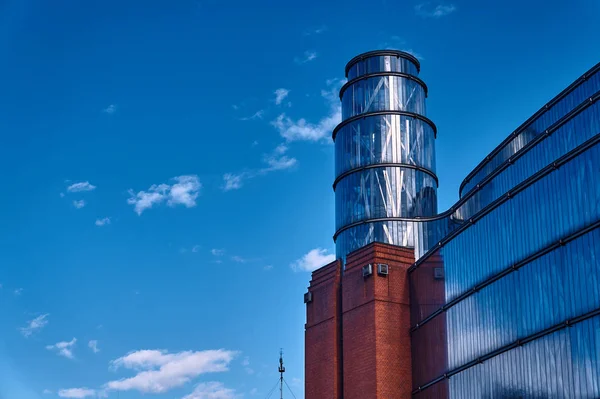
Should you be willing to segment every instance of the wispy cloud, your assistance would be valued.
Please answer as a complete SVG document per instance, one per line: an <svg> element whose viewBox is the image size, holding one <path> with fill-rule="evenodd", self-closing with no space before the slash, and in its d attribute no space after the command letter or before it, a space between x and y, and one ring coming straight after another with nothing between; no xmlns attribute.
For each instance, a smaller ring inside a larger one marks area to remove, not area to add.
<svg viewBox="0 0 600 399"><path fill-rule="evenodd" d="M263 118L265 111L261 109L261 110L256 111L254 114L248 117L243 117L239 119L243 121L262 119Z"/></svg>
<svg viewBox="0 0 600 399"><path fill-rule="evenodd" d="M91 340L88 342L88 346L92 351L93 353L97 353L100 351L98 347L98 341L96 340Z"/></svg>
<svg viewBox="0 0 600 399"><path fill-rule="evenodd" d="M289 117L284 113L280 114L276 119L271 122L271 125L277 129L282 137L289 141L319 141L329 137L336 125L341 122L341 108L339 98L336 93L346 80L335 79L327 80L328 90L322 90L321 95L325 100L330 111L316 123L312 123L303 118L295 120Z"/></svg>
<svg viewBox="0 0 600 399"><path fill-rule="evenodd" d="M123 391L136 390L143 393L163 393L169 390L183 385L202 374L228 371L229 364L238 352L219 349L221 350L189 351L174 353L169 353L164 350L143 350L132 352L111 362L111 367L115 369L123 368L135 371L136 375L132 377L108 382L105 386L107 390ZM201 398L198 394L196 397L188 395L188 399Z"/></svg>
<svg viewBox="0 0 600 399"><path fill-rule="evenodd" d="M294 167L298 163L295 158L285 155L288 149L286 145L283 144L276 147L271 153L263 154L263 162L267 165L262 168L249 170L238 173L228 173L223 175L224 184L222 189L225 191L240 189L247 180L275 171L287 169Z"/></svg>
<svg viewBox="0 0 600 399"><path fill-rule="evenodd" d="M299 64L303 64L311 61L317 58L318 54L314 51L305 51L302 57L295 57L294 61Z"/></svg>
<svg viewBox="0 0 600 399"><path fill-rule="evenodd" d="M47 345L46 348L47 350L56 351L58 355L71 359L74 359L73 353L73 349L76 343L76 338L74 338L70 341L66 342L68 341L59 342L53 345Z"/></svg>
<svg viewBox="0 0 600 399"><path fill-rule="evenodd" d="M254 370L250 367L250 362L249 357L245 357L242 361L241 363L245 370L247 374L251 375L254 374Z"/></svg>
<svg viewBox="0 0 600 399"><path fill-rule="evenodd" d="M73 205L76 209L80 209L84 207L86 204L87 203L83 200L75 200L74 202L73 200Z"/></svg>
<svg viewBox="0 0 600 399"><path fill-rule="evenodd" d="M183 399L233 399L239 397L233 389L226 388L223 383L217 382L209 382L205 383L201 383L197 385L192 393L182 398Z"/></svg>
<svg viewBox="0 0 600 399"><path fill-rule="evenodd" d="M328 254L326 249L317 248L310 251L301 258L297 260L290 265L293 270L297 272L300 271L306 271L311 272L334 261L336 258L334 254Z"/></svg>
<svg viewBox="0 0 600 399"><path fill-rule="evenodd" d="M263 267L264 272L265 271L269 271L273 269L273 266L271 265L267 265Z"/></svg>
<svg viewBox="0 0 600 399"><path fill-rule="evenodd" d="M89 397L96 396L96 390L85 388L71 388L69 389L62 389L58 391L58 396L62 398L73 398L80 399Z"/></svg>
<svg viewBox="0 0 600 399"><path fill-rule="evenodd" d="M457 10L455 4L436 4L429 2L424 2L416 5L414 9L417 15L426 18L439 18L450 14Z"/></svg>
<svg viewBox="0 0 600 399"><path fill-rule="evenodd" d="M215 256L223 256L225 254L225 250L223 249L216 249L216 248L211 250L211 254Z"/></svg>
<svg viewBox="0 0 600 399"><path fill-rule="evenodd" d="M39 331L48 324L48 319L49 314L43 314L29 321L26 327L23 327L19 329L22 335L26 338Z"/></svg>
<svg viewBox="0 0 600 399"><path fill-rule="evenodd" d="M202 187L197 175L183 175L172 178L173 184L165 184L153 185L146 191L141 191L137 192L129 190L130 197L127 201L127 203L134 206L134 210L139 216L147 209L151 208L155 205L166 202L169 207L173 207L177 205L183 205L188 208L196 206L196 200Z"/></svg>
<svg viewBox="0 0 600 399"><path fill-rule="evenodd" d="M280 89L275 90L274 95L275 93L275 103L276 105L280 105L284 99L288 96L290 91L288 89L282 88L278 88Z"/></svg>
<svg viewBox="0 0 600 399"><path fill-rule="evenodd" d="M108 114L110 115L115 113L117 109L117 106L114 104L110 104L109 106L104 109L103 108L103 112Z"/></svg>
<svg viewBox="0 0 600 399"><path fill-rule="evenodd" d="M235 255L237 256L232 256L232 258L231 258L234 262L241 263L246 263L248 260L240 256L239 256Z"/></svg>
<svg viewBox="0 0 600 399"><path fill-rule="evenodd" d="M97 219L95 222L95 225L100 227L111 224L111 218L109 217L105 217L101 219Z"/></svg>
<svg viewBox="0 0 600 399"><path fill-rule="evenodd" d="M97 188L93 185L88 182L90 181L84 181L86 182L81 182L75 183L67 187L67 191L70 192L80 192L91 191Z"/></svg>
<svg viewBox="0 0 600 399"><path fill-rule="evenodd" d="M247 173L243 172L241 173L227 173L223 175L224 184L222 189L225 191L229 191L238 189L243 186L243 181L246 177Z"/></svg>
<svg viewBox="0 0 600 399"><path fill-rule="evenodd" d="M15 296L20 296L22 294L23 290L22 288L18 288L13 291L13 292Z"/></svg>
<svg viewBox="0 0 600 399"><path fill-rule="evenodd" d="M192 248L191 252L195 253L199 252L199 251L201 247L200 245L194 245Z"/></svg>
<svg viewBox="0 0 600 399"><path fill-rule="evenodd" d="M318 35L326 31L327 29L327 27L323 25L317 28L312 28L306 29L303 33L304 36Z"/></svg>
<svg viewBox="0 0 600 399"><path fill-rule="evenodd" d="M46 395L48 394L52 394L53 393L52 391L48 389L44 389L42 393Z"/></svg>

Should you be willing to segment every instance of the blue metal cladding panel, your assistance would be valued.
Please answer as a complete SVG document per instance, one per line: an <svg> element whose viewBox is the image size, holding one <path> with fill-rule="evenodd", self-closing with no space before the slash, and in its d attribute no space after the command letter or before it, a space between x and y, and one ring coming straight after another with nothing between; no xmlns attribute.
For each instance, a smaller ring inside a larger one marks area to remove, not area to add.
<svg viewBox="0 0 600 399"><path fill-rule="evenodd" d="M600 317L594 317L571 327L543 337L526 345L511 350L453 376L449 379L450 397L458 399L505 398L600 398ZM427 390L420 395L414 395L419 399L426 396Z"/></svg>
<svg viewBox="0 0 600 399"><path fill-rule="evenodd" d="M600 90L600 69L581 83L571 92L526 126L520 134L509 142L474 175L465 184L461 191L461 195L467 193L471 190L502 163L519 151L528 143L544 132L550 126L557 121L565 114Z"/></svg>
<svg viewBox="0 0 600 399"><path fill-rule="evenodd" d="M444 269L444 291L445 303L458 299L445 311L428 320L428 317L444 303L431 307L418 298L431 290L431 269L427 267L427 259L411 273L411 295L413 324L421 324L413 333L413 351L416 359L436 357L447 360L446 370L453 370L514 342L570 319L600 308L600 229L596 228L562 246L554 243L600 221L600 142L535 182L464 230L432 255ZM415 385L420 386L438 377L435 372L424 371L415 376ZM551 251L540 255L515 271L506 272L511 266L547 248ZM500 274L504 274L488 285L473 291L474 287ZM445 317L445 332L440 336L439 325L434 320ZM446 345L434 345L442 335ZM440 354L431 353L432 348L441 348ZM414 346L415 342L430 344ZM451 392L455 392L460 388L454 387Z"/></svg>
<svg viewBox="0 0 600 399"><path fill-rule="evenodd" d="M448 323L447 335L449 351L448 368L453 369L458 367L517 340L596 309L600 307L600 228L589 233L537 259L515 272L511 273L455 305L446 312Z"/></svg>
<svg viewBox="0 0 600 399"><path fill-rule="evenodd" d="M448 301L452 300L487 278L552 242L600 218L600 187L597 183L599 177L600 157L600 149L596 146L574 160L566 164L498 207L446 244L442 250L446 275L446 297Z"/></svg>
<svg viewBox="0 0 600 399"><path fill-rule="evenodd" d="M462 230L432 254L428 254L411 274L411 295L415 298L430 288L427 264L429 258L441 259L444 270L444 297L449 306L432 318L427 318L443 305L429 306L417 300L413 312L413 353L414 357L447 359L446 370L451 372L466 365L475 365L450 376L448 396L454 398L509 397L571 397L600 398L600 321L596 317L496 355L495 351L524 338L600 308L600 229L584 230L584 234L562 245L557 244L561 239L600 222L600 143L589 147L586 141L600 137L600 108L596 102L562 125L491 180L466 202L458 214L476 218L476 222ZM486 211L482 217L476 217L484 207L564 154L573 154L573 158L532 183L509 199ZM414 376L415 387L421 386L440 377L439 371L429 373L425 370ZM440 335L438 319L444 317L445 329ZM525 259L529 259L514 272L509 268ZM426 390L414 396L418 398L429 397ZM478 358L492 356L481 364L476 364ZM433 345L442 336L446 345ZM415 346L414 342L431 344Z"/></svg>

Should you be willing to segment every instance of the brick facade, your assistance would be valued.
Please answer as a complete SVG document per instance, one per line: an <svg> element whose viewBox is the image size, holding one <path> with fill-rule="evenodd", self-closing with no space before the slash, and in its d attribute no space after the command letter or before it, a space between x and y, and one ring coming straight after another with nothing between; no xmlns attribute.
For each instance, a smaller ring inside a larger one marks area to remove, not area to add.
<svg viewBox="0 0 600 399"><path fill-rule="evenodd" d="M341 262L338 260L313 272L309 290L313 297L312 301L307 304L307 317L305 337L306 346L305 351L305 398L325 398L342 399L341 360L341 344L340 340L341 314L340 304Z"/></svg>
<svg viewBox="0 0 600 399"><path fill-rule="evenodd" d="M374 243L358 250L347 256L346 266L343 272L341 263L335 262L313 272L309 288L313 300L307 306L305 377L306 384L305 399L335 398L340 399L361 399L370 398L393 399L410 398L412 387L410 328L410 306L407 270L414 261L413 250L380 243ZM377 274L378 263L388 264L390 273L386 276ZM362 266L373 264L373 274L365 278L362 274Z"/></svg>

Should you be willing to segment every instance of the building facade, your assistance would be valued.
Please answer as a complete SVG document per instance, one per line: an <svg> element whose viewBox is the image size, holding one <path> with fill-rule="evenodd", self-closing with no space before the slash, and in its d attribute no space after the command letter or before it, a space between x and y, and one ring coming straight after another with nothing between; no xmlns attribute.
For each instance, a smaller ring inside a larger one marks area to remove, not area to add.
<svg viewBox="0 0 600 399"><path fill-rule="evenodd" d="M340 92L343 122L332 132L335 143L336 245L338 261L314 272L307 295L306 356L306 398L420 398L551 397L600 398L600 108L600 63L583 75L514 131L468 175L460 187L460 200L446 212L437 213L434 139L437 130L424 111L427 88L418 76L420 65L413 56L399 51L375 51L353 58L345 69L349 81ZM326 369L336 378L336 390L322 396L327 383L313 377ZM318 354L312 351L318 337L331 339L325 346ZM387 273L381 273L379 264L388 265ZM357 364L366 364L365 369L354 370Z"/></svg>

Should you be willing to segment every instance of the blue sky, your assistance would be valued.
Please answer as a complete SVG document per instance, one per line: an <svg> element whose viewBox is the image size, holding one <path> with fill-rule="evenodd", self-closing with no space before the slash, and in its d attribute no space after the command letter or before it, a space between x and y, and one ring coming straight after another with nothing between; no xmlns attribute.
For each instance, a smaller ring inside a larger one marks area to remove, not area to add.
<svg viewBox="0 0 600 399"><path fill-rule="evenodd" d="M597 1L414 2L382 0L368 5L363 1L254 2L205 0L104 2L0 0L0 168L4 171L0 239L0 399L74 397L222 399L264 397L275 383L279 348L285 349L288 381L298 399L303 397L303 331L305 318L302 297L313 269L331 260L334 244L333 149L329 134L339 118L336 96L347 60L361 52L384 47L409 50L421 58L423 79L429 85L428 116L438 125L437 156L440 212L456 201L461 180L497 144L529 116L598 61L600 5Z"/></svg>

